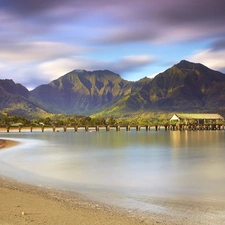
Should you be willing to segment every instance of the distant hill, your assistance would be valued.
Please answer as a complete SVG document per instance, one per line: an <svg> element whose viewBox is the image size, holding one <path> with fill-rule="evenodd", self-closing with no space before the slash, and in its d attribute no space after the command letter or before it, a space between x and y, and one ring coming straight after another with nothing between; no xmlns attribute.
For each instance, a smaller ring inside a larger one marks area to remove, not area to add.
<svg viewBox="0 0 225 225"><path fill-rule="evenodd" d="M34 99L31 95L27 88L26 88L20 84L15 84L13 80L7 79L3 80L0 80L0 111L3 112L16 115L23 116L27 118L31 118L48 115L47 114L47 113L36 105L31 99Z"/></svg>
<svg viewBox="0 0 225 225"><path fill-rule="evenodd" d="M182 60L182 61L156 76L152 79L146 78L133 82L122 79L119 75L107 70L101 71L97 71L75 70L47 84L38 86L34 90L29 91L20 84L16 84L11 80L0 80L0 110L8 110L13 113L17 113L26 116L42 115L49 113L56 113L106 116L110 115L119 116L129 116L152 112L218 112L225 115L225 74L212 70L201 64Z"/></svg>

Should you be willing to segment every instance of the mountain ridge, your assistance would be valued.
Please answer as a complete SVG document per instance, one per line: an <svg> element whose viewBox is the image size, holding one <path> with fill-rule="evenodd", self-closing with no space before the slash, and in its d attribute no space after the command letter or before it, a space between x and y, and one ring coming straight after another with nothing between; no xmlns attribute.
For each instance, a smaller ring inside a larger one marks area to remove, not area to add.
<svg viewBox="0 0 225 225"><path fill-rule="evenodd" d="M16 84L11 80L0 80L0 91L1 99L0 110L9 110L12 114L20 111L16 105L21 104L31 112L20 112L28 116L51 113L76 114L84 115L107 116L111 115L120 116L129 115L152 111L175 112L198 112L225 111L225 74L211 69L199 63L190 62L182 60L153 78L144 77L138 81L128 81L123 79L120 75L108 70L98 70L94 71L78 70L74 70L54 80L47 84L39 85L34 90L29 91L20 84ZM9 103L6 99L10 99Z"/></svg>

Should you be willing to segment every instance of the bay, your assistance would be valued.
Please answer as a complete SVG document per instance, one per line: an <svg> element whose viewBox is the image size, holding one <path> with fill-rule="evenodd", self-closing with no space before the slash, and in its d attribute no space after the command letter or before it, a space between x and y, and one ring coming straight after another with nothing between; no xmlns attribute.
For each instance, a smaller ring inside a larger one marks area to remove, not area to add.
<svg viewBox="0 0 225 225"><path fill-rule="evenodd" d="M70 129L66 132L53 132L49 131L41 132L21 132L1 133L1 138L8 138L20 141L22 144L0 152L0 173L23 182L49 187L73 190L83 194L95 200L134 210L139 210L146 213L150 212L167 214L173 216L178 214L184 217L192 212L192 220L203 224L224 221L225 189L225 139L224 131L148 131L142 130L138 132L134 130L128 132L124 130L117 132L113 129L108 132L101 130L97 132L85 132L81 130L74 132Z"/></svg>

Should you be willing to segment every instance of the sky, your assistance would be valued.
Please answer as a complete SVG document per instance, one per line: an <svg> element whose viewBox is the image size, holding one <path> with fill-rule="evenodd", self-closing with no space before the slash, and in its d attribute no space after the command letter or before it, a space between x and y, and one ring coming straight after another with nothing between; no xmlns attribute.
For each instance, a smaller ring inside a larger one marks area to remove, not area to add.
<svg viewBox="0 0 225 225"><path fill-rule="evenodd" d="M75 69L82 69L90 71L107 69L119 74L124 80L135 81L145 77L152 77L178 63L183 59L197 63L201 63L212 69L225 73L225 0L124 0L0 0L0 79L13 79L15 83L20 83L30 89L49 82Z"/></svg>

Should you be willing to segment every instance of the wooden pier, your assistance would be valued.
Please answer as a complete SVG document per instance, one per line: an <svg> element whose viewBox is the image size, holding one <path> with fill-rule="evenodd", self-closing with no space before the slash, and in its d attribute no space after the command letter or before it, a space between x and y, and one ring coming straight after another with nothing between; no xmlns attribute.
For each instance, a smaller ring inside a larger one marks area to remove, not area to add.
<svg viewBox="0 0 225 225"><path fill-rule="evenodd" d="M128 131L134 130L139 131L143 129L146 131L154 130L156 131L160 131L161 129L167 131L195 131L200 130L198 131L211 130L224 130L224 124L206 124L202 125L198 124L156 124L154 125L93 125L87 126L89 125L81 125L69 126L65 125L59 126L45 126L43 125L39 127L38 126L22 127L23 126L14 127L6 126L6 132L15 131L21 132L24 131L28 131L32 132L35 131L39 131L44 132L45 130L49 130L53 132L67 132L67 130L73 130L74 132L78 132L78 130L82 130L86 132L99 132L101 128L107 132L111 130L114 130L118 132L122 129ZM4 131L4 128L0 130Z"/></svg>

